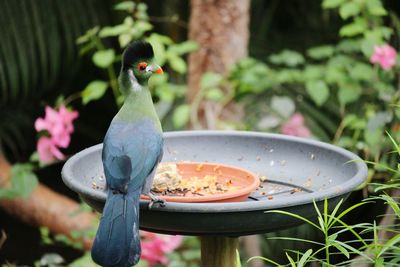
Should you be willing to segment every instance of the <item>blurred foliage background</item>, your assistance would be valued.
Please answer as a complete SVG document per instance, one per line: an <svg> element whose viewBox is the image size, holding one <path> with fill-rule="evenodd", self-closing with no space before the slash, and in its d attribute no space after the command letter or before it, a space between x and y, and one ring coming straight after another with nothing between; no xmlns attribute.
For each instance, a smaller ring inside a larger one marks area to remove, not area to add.
<svg viewBox="0 0 400 267"><path fill-rule="evenodd" d="M227 78L209 72L202 80L203 97L214 102L233 101L242 104L246 117L241 122L220 121L217 128L280 132L280 128L296 111L304 115L305 122L315 138L336 144L359 153L363 158L397 168L397 157L387 153L393 148L384 131L390 132L395 139L400 137L399 111L392 105L400 105L398 73L387 73L380 71L368 62L374 43L390 42L394 47L399 48L400 21L398 17L400 10L400 1L383 1L384 13L380 9L381 0L349 1L356 6L343 8L345 1L293 0L289 1L269 0L252 0L250 12L250 33L249 56L234 67ZM169 0L135 1L133 6L110 0L53 1L49 0L0 1L0 119L0 147L11 163L28 161L35 149L36 135L33 125L36 118L43 115L44 106L66 101L80 112L72 142L66 153L72 154L84 148L101 142L110 121L122 102L115 86L115 78L119 70L119 54L130 40L145 38L155 44L156 56L169 74L153 81L155 102L165 130L184 129L192 120L190 108L185 101L187 65L187 54L196 49L196 44L187 41L189 10L189 1ZM0 252L7 260L30 265L45 253L52 251L62 254L67 261L75 259L81 252L58 243L47 246L41 245L42 234L39 229L22 224L0 211L0 229L6 229L9 234L8 243ZM64 194L76 199L62 184L59 175L62 164L55 164L36 171L41 182ZM370 220L384 209L377 203L374 212L361 211L348 220ZM376 165L370 169L370 178L385 182L393 178ZM224 99L219 88L228 85L234 90L230 99ZM293 229L291 234L312 235L307 227ZM263 246L264 253L270 253L278 246L268 241ZM31 249L20 259L20 250L15 248L22 243ZM351 196L356 203L369 188ZM363 2L372 3L371 7L357 6Z"/></svg>

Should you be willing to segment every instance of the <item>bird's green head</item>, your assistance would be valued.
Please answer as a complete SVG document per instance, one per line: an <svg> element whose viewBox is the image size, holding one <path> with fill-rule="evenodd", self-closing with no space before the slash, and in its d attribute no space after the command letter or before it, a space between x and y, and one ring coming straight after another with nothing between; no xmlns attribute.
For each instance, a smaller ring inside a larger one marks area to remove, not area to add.
<svg viewBox="0 0 400 267"><path fill-rule="evenodd" d="M149 79L153 73L160 74L164 73L161 67L154 63L154 54L152 46L149 43L141 41L135 41L130 44L125 50L122 57L122 65L121 74L127 78L132 86L135 86L135 82L141 86L146 85Z"/></svg>

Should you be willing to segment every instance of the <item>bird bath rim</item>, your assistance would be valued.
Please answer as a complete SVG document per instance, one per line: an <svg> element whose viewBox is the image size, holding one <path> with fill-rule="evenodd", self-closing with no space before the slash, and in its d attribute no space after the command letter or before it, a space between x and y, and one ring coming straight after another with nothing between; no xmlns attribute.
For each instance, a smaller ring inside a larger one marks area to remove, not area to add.
<svg viewBox="0 0 400 267"><path fill-rule="evenodd" d="M348 194L364 182L368 171L366 164L357 155L342 148L326 143L314 140L284 135L258 132L201 130L199 131L186 131L164 132L164 138L194 137L199 136L203 137L212 136L235 136L253 138L267 138L270 140L279 140L288 142L299 143L330 151L349 159L346 164L354 164L356 171L355 175L346 181L337 185L307 194L272 199L267 202L263 201L220 203L186 203L168 202L165 207L154 207L153 210L189 213L196 212L219 213L228 212L266 210L296 206L320 201L326 198L328 199ZM98 153L102 148L102 143L94 146L87 148L79 152L67 160L62 170L62 177L65 184L80 195L95 201L105 202L106 198L106 193L88 186L83 186L73 175L73 167L76 163L92 153ZM149 202L148 200L141 200L142 207L146 207Z"/></svg>

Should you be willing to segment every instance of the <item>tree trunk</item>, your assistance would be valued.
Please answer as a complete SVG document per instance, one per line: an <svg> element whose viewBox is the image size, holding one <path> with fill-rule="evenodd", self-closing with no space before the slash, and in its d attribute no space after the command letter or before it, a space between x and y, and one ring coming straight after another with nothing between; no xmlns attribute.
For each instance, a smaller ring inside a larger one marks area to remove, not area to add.
<svg viewBox="0 0 400 267"><path fill-rule="evenodd" d="M79 203L53 191L44 185L39 184L28 198L0 199L0 207L9 214L16 217L29 224L36 226L46 226L53 234L63 234L69 236L72 231L84 231L93 227L97 216L93 213L80 211ZM11 166L0 152L0 185L6 185L9 180ZM85 249L90 249L92 244L92 239L79 240L82 241Z"/></svg>
<svg viewBox="0 0 400 267"><path fill-rule="evenodd" d="M189 103L192 103L198 93L200 88L199 83L202 75L206 72L214 72L226 75L231 67L240 59L247 56L249 33L248 27L249 21L249 0L191 0L191 13L189 23L189 39L197 42L200 48L189 55L189 62L188 83L189 89L187 93L187 99ZM204 118L208 118L208 124L202 126L208 128L215 128L213 120L217 114L204 114L204 111L214 111L217 109L211 104L203 102L198 111L204 122ZM224 88L224 90L229 90L229 88ZM206 104L207 108L203 108Z"/></svg>

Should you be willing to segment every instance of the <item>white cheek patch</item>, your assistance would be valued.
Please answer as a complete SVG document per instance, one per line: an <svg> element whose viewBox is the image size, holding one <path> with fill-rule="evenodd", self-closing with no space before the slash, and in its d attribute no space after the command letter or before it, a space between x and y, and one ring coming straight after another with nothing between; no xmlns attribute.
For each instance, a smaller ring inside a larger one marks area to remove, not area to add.
<svg viewBox="0 0 400 267"><path fill-rule="evenodd" d="M132 86L131 87L135 93L136 92L141 91L142 88L141 87L133 73L134 72L130 69L129 68L128 73L130 82Z"/></svg>

